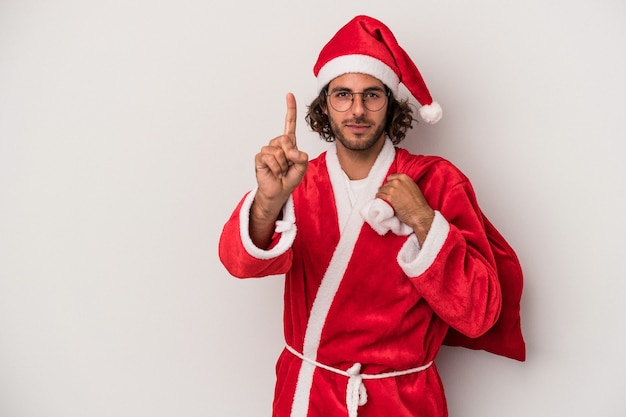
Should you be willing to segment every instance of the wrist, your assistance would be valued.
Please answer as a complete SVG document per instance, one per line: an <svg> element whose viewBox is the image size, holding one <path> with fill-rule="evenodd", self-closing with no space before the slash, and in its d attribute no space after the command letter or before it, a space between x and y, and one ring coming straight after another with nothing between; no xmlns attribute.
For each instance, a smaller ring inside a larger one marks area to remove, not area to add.
<svg viewBox="0 0 626 417"><path fill-rule="evenodd" d="M431 209L427 212L414 217L416 218L408 224L413 230L421 246L423 244L431 228L432 224L434 220L435 214L434 210Z"/></svg>
<svg viewBox="0 0 626 417"><path fill-rule="evenodd" d="M284 204L279 206L272 204L268 204L262 197L256 194L252 202L249 211L249 221L248 230L251 240L256 247L265 249L270 245L275 229L276 221L282 217L282 208Z"/></svg>
<svg viewBox="0 0 626 417"><path fill-rule="evenodd" d="M280 204L271 200L265 198L261 195L257 194L254 199L250 208L250 215L256 222L271 223L273 224L278 218L281 212L284 203Z"/></svg>

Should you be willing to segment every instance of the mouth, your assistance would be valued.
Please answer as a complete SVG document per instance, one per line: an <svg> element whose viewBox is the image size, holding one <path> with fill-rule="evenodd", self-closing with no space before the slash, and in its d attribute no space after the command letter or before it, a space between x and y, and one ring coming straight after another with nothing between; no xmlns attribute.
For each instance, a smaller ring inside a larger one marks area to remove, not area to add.
<svg viewBox="0 0 626 417"><path fill-rule="evenodd" d="M357 123L346 123L345 125L347 129L355 133L362 133L370 129L371 125L367 124Z"/></svg>

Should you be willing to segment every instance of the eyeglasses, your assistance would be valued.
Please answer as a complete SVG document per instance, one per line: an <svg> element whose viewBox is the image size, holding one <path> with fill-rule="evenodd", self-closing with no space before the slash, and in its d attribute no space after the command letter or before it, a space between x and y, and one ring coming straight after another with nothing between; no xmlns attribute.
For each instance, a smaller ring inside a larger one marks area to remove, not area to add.
<svg viewBox="0 0 626 417"><path fill-rule="evenodd" d="M381 90L374 89L368 91L362 92L334 91L330 93L326 92L326 95L331 106L335 110L339 112L346 112L351 108L354 101L354 95L361 95L363 106L369 111L375 112L381 110L385 105L390 92Z"/></svg>

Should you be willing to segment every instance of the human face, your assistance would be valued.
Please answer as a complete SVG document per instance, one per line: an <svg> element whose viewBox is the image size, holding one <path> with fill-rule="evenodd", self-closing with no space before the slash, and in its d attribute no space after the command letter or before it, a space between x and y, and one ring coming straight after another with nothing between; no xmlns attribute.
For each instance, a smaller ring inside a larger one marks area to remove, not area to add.
<svg viewBox="0 0 626 417"><path fill-rule="evenodd" d="M331 128L339 146L351 151L367 151L375 149L379 150L383 143L386 114L388 102L379 110L374 112L370 111L364 106L360 95L355 95L351 108L344 112L338 112L329 105L326 106L325 113L329 119ZM376 78L369 75L354 73L348 73L335 78L329 83L328 90L329 95L336 91L357 92L363 92L374 89L384 92L385 88L384 84Z"/></svg>

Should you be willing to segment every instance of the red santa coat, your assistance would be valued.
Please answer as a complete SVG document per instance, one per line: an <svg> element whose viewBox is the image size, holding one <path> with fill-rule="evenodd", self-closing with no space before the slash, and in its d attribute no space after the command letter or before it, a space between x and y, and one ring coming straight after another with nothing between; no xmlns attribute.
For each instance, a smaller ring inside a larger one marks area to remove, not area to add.
<svg viewBox="0 0 626 417"><path fill-rule="evenodd" d="M343 417L356 414L354 401L350 405L350 384L361 383L359 417L389 416L447 416L444 391L435 365L429 366L436 356L450 326L464 335L475 337L485 333L497 320L501 306L501 293L492 253L484 231L484 225L470 182L457 168L442 158L413 155L402 149L395 149L388 139L368 178L368 186L352 206L346 188L346 183L333 149L310 161L306 174L285 207L270 249L264 250L254 247L248 235L248 215L255 191L243 198L224 227L219 246L220 259L231 274L240 278L285 274L284 313L284 335L288 349L283 351L276 366L277 378L273 411L273 417ZM407 229L374 198L378 188L390 173L405 173L415 180L435 213L435 219L422 248L413 234L406 235ZM425 370L377 379L360 378L421 368ZM344 373L356 366L355 378L349 379Z"/></svg>

